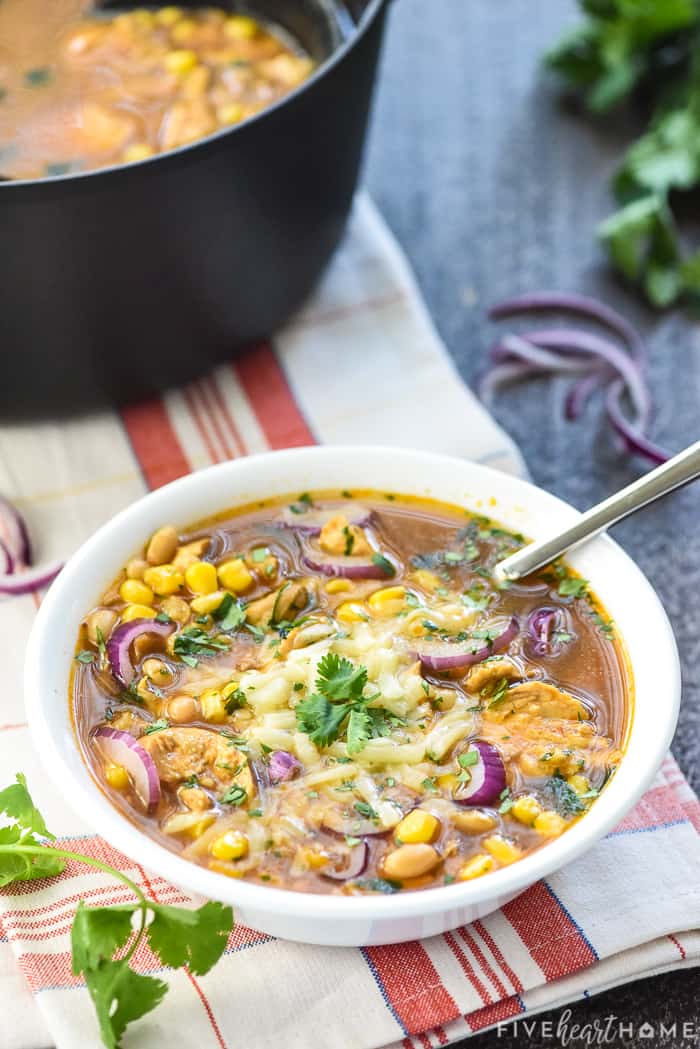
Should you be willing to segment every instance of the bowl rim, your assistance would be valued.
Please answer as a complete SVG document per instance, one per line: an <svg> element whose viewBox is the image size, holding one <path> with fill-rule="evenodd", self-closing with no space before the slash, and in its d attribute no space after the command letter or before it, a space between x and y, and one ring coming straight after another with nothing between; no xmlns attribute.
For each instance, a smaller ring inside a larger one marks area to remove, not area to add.
<svg viewBox="0 0 700 1049"><path fill-rule="evenodd" d="M523 480L465 459L410 449L373 445L310 446L269 452L221 463L185 476L143 496L106 522L76 551L48 591L36 617L26 650L24 684L27 714L33 741L47 771L68 805L85 822L135 861L188 891L208 898L223 900L247 911L311 921L379 920L428 915L513 896L577 858L614 827L638 801L660 768L675 730L680 702L680 667L675 639L668 618L651 584L631 558L606 535L592 540L586 547L589 558L594 547L613 555L638 588L637 606L646 601L644 613L654 632L654 644L659 666L665 668L667 700L660 711L657 730L633 781L621 786L619 773L589 811L566 833L516 862L483 878L406 893L346 897L299 892L229 878L184 859L149 837L108 801L89 772L90 790L74 776L59 741L51 733L46 709L57 693L62 696L71 746L80 750L62 687L51 687L52 676L46 669L52 646L52 623L65 619L65 608L76 601L71 592L80 590L83 567L110 547L111 538L128 522L134 523L159 505L187 493L195 504L197 493L239 474L272 464L281 478L295 460L312 467L315 462L379 460L390 480L392 466L399 458L424 478L441 469L464 472L468 484L484 490L506 484L518 499L577 519L579 512L555 496ZM634 708L625 751L636 733ZM90 596L86 594L80 615L84 615ZM634 693L640 691L632 665ZM54 681L65 673L65 666L53 674ZM202 517L193 509L190 524ZM289 493L290 489L282 487L277 494ZM580 552L568 558L573 563Z"/></svg>
<svg viewBox="0 0 700 1049"><path fill-rule="evenodd" d="M313 71L310 76L290 92L266 107L235 125L219 129L193 142L136 161L111 164L101 168L66 173L62 175L29 179L0 179L0 193L23 189L71 184L95 179L117 177L123 172L131 172L179 157L247 130L309 91L338 65L370 29L382 8L388 4L388 0L368 0L367 6L356 25L346 38L328 54Z"/></svg>

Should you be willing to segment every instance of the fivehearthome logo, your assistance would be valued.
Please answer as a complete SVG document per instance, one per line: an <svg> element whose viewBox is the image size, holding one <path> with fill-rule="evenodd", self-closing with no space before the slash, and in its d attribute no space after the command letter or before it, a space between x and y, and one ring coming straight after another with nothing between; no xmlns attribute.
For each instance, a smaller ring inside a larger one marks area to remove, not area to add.
<svg viewBox="0 0 700 1049"><path fill-rule="evenodd" d="M570 1046L575 1048L611 1045L619 1046L621 1042L636 1046L646 1041L655 1049L668 1041L687 1042L688 1046L700 1045L700 1023L675 1021L666 1023L635 1022L621 1019L614 1014L587 1022L572 1022L572 1009L565 1009L557 1020L523 1019L498 1024L496 1028L497 1037L509 1036L529 1040L536 1037L540 1040L548 1040L564 1049Z"/></svg>

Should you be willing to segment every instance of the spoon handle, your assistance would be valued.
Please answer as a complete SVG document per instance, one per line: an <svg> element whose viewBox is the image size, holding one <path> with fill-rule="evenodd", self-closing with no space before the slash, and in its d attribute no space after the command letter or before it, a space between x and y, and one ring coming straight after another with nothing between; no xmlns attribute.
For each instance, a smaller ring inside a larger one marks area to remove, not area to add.
<svg viewBox="0 0 700 1049"><path fill-rule="evenodd" d="M700 445L699 441L605 500L585 512L574 525L552 538L532 543L495 565L494 574L497 579L514 581L539 569L642 507L700 477Z"/></svg>

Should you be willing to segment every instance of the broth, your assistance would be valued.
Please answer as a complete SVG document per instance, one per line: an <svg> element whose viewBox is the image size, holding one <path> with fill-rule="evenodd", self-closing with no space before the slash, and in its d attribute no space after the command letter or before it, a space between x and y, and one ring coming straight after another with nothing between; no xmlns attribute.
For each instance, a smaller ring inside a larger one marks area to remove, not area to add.
<svg viewBox="0 0 700 1049"><path fill-rule="evenodd" d="M310 76L314 64L280 33L243 15L232 15L222 8L142 8L114 15L94 15L91 0L4 0L0 5L0 175L11 178L41 178L136 161L192 142L246 119L283 97Z"/></svg>
<svg viewBox="0 0 700 1049"><path fill-rule="evenodd" d="M194 862L229 876L305 892L354 894L419 889L487 875L563 834L592 805L620 760L630 715L631 685L620 639L585 581L559 563L519 583L498 589L491 576L492 565L525 541L488 519L440 503L374 493L344 493L257 504L179 534L167 527L158 532L103 596L82 627L70 693L79 742L93 773L113 803L149 835Z"/></svg>

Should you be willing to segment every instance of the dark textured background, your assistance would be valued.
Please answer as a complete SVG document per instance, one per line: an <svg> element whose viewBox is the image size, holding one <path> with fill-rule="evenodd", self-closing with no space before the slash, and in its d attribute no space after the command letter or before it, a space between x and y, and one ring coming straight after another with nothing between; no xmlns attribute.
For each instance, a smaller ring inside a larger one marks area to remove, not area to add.
<svg viewBox="0 0 700 1049"><path fill-rule="evenodd" d="M652 383L656 393L655 439L676 450L700 437L700 348L697 327L682 313L655 315L610 276L593 235L597 221L612 208L607 181L639 120L630 112L594 123L563 103L558 83L540 72L538 57L579 16L572 0L394 0L368 158L368 185L411 261L437 326L467 382L477 375L496 329L485 319L486 306L504 296L548 286L599 294L639 324L649 341ZM700 650L700 484L640 514L615 530L615 536L649 576L673 621L683 661L685 699L673 751L696 790L700 789L700 682L697 667ZM541 382L505 392L497 401L497 417L523 449L535 482L583 509L636 477L644 465L626 460L615 447L596 402L577 425L562 422L562 385ZM574 1022L615 1014L625 1021L700 1021L700 978L695 970L640 982L574 1006ZM552 1046L558 1042L520 1032L518 1039L490 1034L469 1040L469 1049ZM691 1043L678 1037L657 1044L687 1048ZM659 681L659 704L664 702L663 681ZM635 1045L635 1037L618 1044Z"/></svg>

